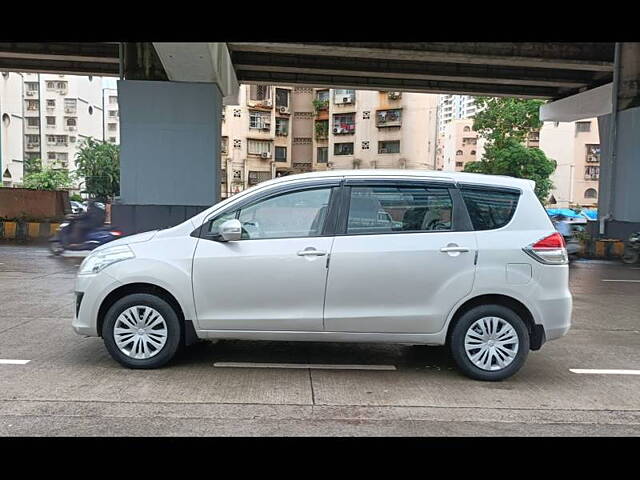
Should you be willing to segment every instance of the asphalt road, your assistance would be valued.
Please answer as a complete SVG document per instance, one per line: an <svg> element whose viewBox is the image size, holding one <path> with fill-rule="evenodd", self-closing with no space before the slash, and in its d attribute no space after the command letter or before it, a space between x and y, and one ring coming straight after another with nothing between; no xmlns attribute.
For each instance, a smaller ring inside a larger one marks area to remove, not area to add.
<svg viewBox="0 0 640 480"><path fill-rule="evenodd" d="M465 436L469 435L564 436L638 436L640 432L640 375L577 374L569 369L611 369L640 370L640 265L633 267L608 262L580 261L571 265L571 289L574 295L573 327L565 338L546 344L539 352L531 352L524 368L509 380L498 383L474 382L458 373L444 348L363 344L222 341L194 345L168 367L152 371L126 370L110 359L100 339L78 337L71 329L74 275L81 258L52 258L46 248L0 244L0 360L30 360L24 365L0 363L0 436L141 436L317 436ZM396 370L348 370L215 367L218 362L390 365Z"/></svg>

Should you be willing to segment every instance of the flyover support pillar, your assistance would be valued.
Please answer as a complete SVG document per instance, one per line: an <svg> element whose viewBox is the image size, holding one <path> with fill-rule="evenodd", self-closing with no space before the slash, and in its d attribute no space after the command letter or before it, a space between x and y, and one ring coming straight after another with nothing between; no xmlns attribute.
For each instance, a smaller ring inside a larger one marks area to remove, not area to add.
<svg viewBox="0 0 640 480"><path fill-rule="evenodd" d="M121 174L120 199L112 206L112 222L128 234L176 225L219 201L220 145L222 97L219 87L213 83L198 83L136 80L119 80L118 85L121 131Z"/></svg>

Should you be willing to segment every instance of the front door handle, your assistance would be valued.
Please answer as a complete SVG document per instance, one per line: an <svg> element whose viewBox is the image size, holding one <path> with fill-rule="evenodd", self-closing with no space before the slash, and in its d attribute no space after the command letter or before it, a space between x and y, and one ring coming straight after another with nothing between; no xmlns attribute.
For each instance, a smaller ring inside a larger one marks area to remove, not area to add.
<svg viewBox="0 0 640 480"><path fill-rule="evenodd" d="M468 252L471 250L467 247L455 246L448 246L440 249L440 252L446 253L457 252Z"/></svg>
<svg viewBox="0 0 640 480"><path fill-rule="evenodd" d="M327 254L327 252L317 250L312 247L308 247L308 248L301 251L298 251L297 254L299 256L323 256Z"/></svg>

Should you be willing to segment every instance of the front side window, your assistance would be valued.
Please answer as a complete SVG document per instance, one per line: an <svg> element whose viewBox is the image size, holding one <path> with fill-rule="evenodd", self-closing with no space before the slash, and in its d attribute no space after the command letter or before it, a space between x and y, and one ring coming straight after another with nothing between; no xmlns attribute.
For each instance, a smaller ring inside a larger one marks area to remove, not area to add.
<svg viewBox="0 0 640 480"><path fill-rule="evenodd" d="M319 188L288 193L258 201L233 212L227 213L211 221L208 230L212 234L216 235L220 226L226 220L237 218L242 224L242 240L311 237L321 235L331 192L331 188Z"/></svg>
<svg viewBox="0 0 640 480"><path fill-rule="evenodd" d="M438 187L402 186L373 186L371 187L352 187L347 227L347 234L379 234L397 232L408 232L443 231L452 230L452 201L447 188Z"/></svg>
<svg viewBox="0 0 640 480"><path fill-rule="evenodd" d="M475 230L487 230L496 229L505 226L512 218L518 203L519 193L514 192L496 191L480 189L467 189L463 188L461 192L472 223Z"/></svg>

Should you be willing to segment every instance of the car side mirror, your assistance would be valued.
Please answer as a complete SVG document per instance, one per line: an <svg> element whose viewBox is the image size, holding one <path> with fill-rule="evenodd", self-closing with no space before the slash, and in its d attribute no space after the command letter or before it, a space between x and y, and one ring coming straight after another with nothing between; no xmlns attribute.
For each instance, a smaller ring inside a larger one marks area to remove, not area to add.
<svg viewBox="0 0 640 480"><path fill-rule="evenodd" d="M232 219L226 221L220 225L219 232L219 241L227 242L230 241L236 241L241 239L242 231L242 226L240 221L236 219Z"/></svg>

